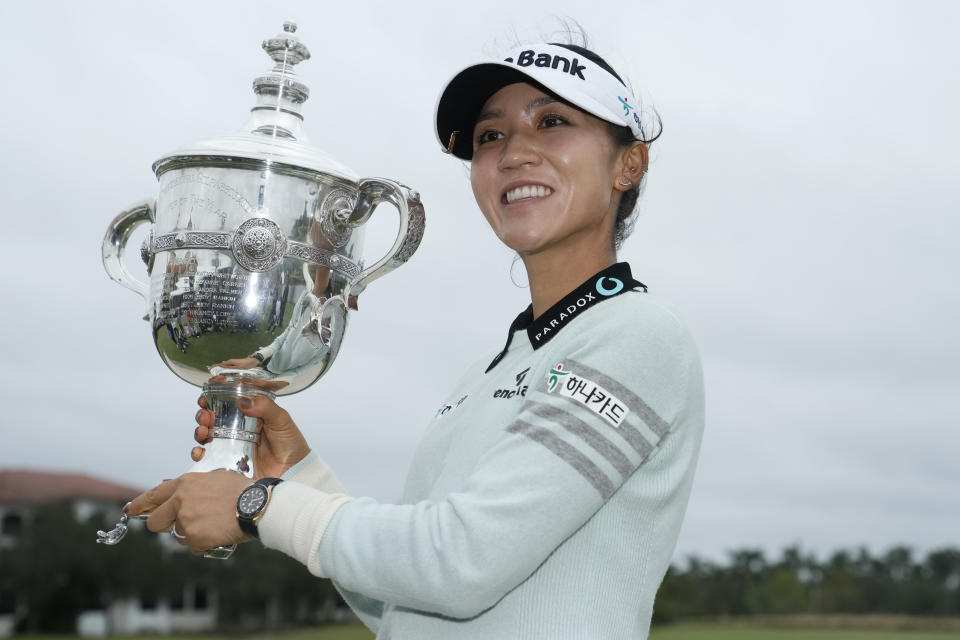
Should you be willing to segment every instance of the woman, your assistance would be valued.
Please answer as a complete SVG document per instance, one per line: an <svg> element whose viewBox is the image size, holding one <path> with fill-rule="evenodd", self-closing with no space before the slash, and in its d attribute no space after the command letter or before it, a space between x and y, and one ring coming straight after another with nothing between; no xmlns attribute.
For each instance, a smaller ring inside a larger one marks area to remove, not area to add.
<svg viewBox="0 0 960 640"><path fill-rule="evenodd" d="M647 136L630 92L602 59L580 47L543 44L519 48L504 60L470 66L454 76L440 97L436 117L438 136L449 153L470 161L474 197L497 236L523 259L530 280L531 304L511 325L505 348L470 369L435 416L414 458L401 504L393 505L349 497L282 409L263 397L245 401L244 412L263 421L256 470L268 478L251 487L247 479L227 471L188 475L162 484L133 502L131 514L153 510L147 526L154 531L171 530L196 552L258 536L264 544L301 560L314 575L331 577L362 620L383 638L639 638L647 636L655 593L668 566L687 501L703 427L702 375L695 347L684 325L616 260L616 249L647 168ZM213 415L201 408L195 438L205 443Z"/></svg>

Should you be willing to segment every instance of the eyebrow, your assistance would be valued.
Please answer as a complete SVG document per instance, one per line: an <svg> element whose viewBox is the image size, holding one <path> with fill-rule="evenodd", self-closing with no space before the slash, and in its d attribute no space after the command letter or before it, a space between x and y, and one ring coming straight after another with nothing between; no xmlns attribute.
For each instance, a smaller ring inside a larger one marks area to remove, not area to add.
<svg viewBox="0 0 960 640"><path fill-rule="evenodd" d="M531 112L545 105L560 102L559 100L553 97L545 95L533 100L524 107L524 112ZM484 121L493 119L502 116L502 112L498 110L488 110L480 113L475 122L475 126Z"/></svg>

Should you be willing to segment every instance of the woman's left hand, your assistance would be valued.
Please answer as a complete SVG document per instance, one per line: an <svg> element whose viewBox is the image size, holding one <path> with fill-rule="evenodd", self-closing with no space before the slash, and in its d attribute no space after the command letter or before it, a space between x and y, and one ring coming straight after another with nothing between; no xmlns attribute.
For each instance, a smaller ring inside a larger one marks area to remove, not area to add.
<svg viewBox="0 0 960 640"><path fill-rule="evenodd" d="M201 554L215 547L245 542L250 539L240 530L236 517L236 503L240 493L252 483L250 479L233 471L219 470L203 473L189 473L164 482L134 499L125 512L131 516L151 512L146 522L148 529L154 532L171 531L175 525L180 543L188 546L193 553Z"/></svg>

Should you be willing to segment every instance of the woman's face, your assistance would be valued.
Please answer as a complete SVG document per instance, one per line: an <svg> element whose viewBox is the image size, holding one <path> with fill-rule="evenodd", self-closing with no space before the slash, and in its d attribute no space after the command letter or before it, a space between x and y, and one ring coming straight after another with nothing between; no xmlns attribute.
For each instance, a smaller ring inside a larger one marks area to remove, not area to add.
<svg viewBox="0 0 960 640"><path fill-rule="evenodd" d="M503 243L523 256L551 249L579 251L596 246L602 250L610 247L619 195L614 186L621 162L605 122L555 99L525 82L505 86L486 101L474 129L471 180L474 195L489 224Z"/></svg>

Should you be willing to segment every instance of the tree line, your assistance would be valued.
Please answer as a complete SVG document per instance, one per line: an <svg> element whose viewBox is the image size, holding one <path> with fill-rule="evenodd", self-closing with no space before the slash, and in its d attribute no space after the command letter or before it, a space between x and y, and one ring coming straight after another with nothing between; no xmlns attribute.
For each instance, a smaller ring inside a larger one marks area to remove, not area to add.
<svg viewBox="0 0 960 640"><path fill-rule="evenodd" d="M160 542L160 535L133 529L118 546L106 547L93 543L95 530L112 528L115 520L98 513L79 523L70 503L40 505L24 523L14 545L0 550L0 615L20 609L19 632L72 632L79 612L105 607L115 597L138 597L143 601L175 601L183 596L185 583L200 586L216 601L222 631L239 626L248 629L322 622L322 612L342 604L330 581L314 578L299 562L254 543L244 545L227 561L204 560ZM796 546L785 549L776 560L759 550L745 549L731 552L726 563L712 562L694 555L670 567L656 598L654 623L666 623L680 619L800 613L899 614L930 616L960 616L960 548L934 549L922 557L903 545L873 556L868 549L840 550L822 560Z"/></svg>
<svg viewBox="0 0 960 640"><path fill-rule="evenodd" d="M689 557L682 566L671 566L658 593L654 611L654 622L667 622L690 617L713 617L808 613L823 614L899 614L921 616L960 616L960 548L935 549L920 557L908 546L896 546L874 556L866 547L849 550L838 550L822 560L796 546L785 548L778 559L770 559L759 549L746 549L730 552L727 564L714 563L696 556Z"/></svg>

